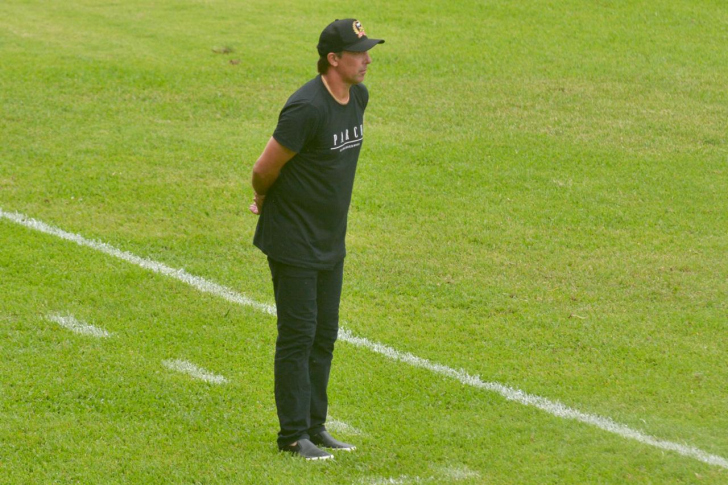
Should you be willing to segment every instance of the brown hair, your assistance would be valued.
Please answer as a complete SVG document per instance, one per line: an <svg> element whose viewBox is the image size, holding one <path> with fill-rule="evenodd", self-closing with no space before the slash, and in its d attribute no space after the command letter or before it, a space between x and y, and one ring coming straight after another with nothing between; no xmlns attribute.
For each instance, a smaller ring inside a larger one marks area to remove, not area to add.
<svg viewBox="0 0 728 485"><path fill-rule="evenodd" d="M319 74L326 74L330 66L327 55L325 56L320 56L317 65L317 69ZM334 53L337 57L341 57L342 53L343 52L337 52L339 53Z"/></svg>

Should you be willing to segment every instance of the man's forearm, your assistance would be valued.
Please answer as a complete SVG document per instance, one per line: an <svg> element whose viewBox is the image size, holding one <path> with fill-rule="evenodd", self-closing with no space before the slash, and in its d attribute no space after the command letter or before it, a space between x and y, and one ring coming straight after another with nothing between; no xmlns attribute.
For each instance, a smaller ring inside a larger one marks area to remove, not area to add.
<svg viewBox="0 0 728 485"><path fill-rule="evenodd" d="M256 194L261 195L266 195L268 191L278 177L279 173L271 173L265 174L259 173L254 170L252 177L252 186Z"/></svg>
<svg viewBox="0 0 728 485"><path fill-rule="evenodd" d="M292 151L279 144L275 139L271 137L263 152L253 167L252 186L256 194L265 195L277 179L283 166L296 154Z"/></svg>
<svg viewBox="0 0 728 485"><path fill-rule="evenodd" d="M267 176L254 170L252 178L252 186L254 190L254 195L253 202L248 209L255 215L260 215L265 201L265 196L269 189L277 178L277 174L273 177L269 175Z"/></svg>

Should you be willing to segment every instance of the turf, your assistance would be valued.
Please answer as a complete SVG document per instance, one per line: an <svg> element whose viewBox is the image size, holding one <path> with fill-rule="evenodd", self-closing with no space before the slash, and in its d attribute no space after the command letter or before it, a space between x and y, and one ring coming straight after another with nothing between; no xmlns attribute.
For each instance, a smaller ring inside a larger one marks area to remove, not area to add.
<svg viewBox="0 0 728 485"><path fill-rule="evenodd" d="M256 218L248 213L250 169L271 133L286 96L315 74L315 43L322 26L337 17L357 16L371 35L388 41L375 49L366 82L372 96L350 218L342 318L356 335L622 423L645 433L728 457L728 356L725 349L728 282L728 198L725 80L728 76L728 11L721 1L366 2L342 8L339 3L253 2L52 2L8 0L0 4L0 210L13 211L215 281L262 303L273 303L265 257L251 245ZM313 466L275 453L276 418L272 394L273 318L129 264L0 219L0 483L726 483L728 471L556 417L340 342L332 380L332 417L351 426L340 435L360 447L356 453ZM165 368L163 360L185 359L229 379L225 385L208 384ZM77 335L47 319L62 312L113 333L107 340Z"/></svg>

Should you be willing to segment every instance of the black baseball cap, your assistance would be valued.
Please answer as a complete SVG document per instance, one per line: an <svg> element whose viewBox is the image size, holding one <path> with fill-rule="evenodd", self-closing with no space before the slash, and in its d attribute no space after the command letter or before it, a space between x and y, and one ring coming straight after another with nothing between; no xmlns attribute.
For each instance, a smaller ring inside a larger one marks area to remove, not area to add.
<svg viewBox="0 0 728 485"><path fill-rule="evenodd" d="M317 48L319 55L323 57L332 52L339 52L343 51L360 52L366 51L378 44L386 42L380 39L372 39L368 38L361 23L357 19L338 19L331 23L322 31Z"/></svg>

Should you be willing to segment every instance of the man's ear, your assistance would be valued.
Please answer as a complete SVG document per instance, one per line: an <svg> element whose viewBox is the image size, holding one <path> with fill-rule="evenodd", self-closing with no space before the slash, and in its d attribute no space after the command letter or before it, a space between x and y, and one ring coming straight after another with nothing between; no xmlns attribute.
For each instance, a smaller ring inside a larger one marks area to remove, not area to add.
<svg viewBox="0 0 728 485"><path fill-rule="evenodd" d="M327 58L329 62L330 65L335 67L338 66L339 59L341 59L336 55L337 54L332 52L327 54Z"/></svg>

